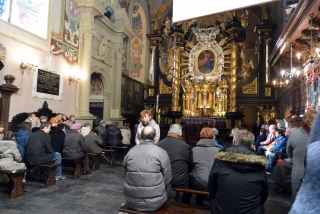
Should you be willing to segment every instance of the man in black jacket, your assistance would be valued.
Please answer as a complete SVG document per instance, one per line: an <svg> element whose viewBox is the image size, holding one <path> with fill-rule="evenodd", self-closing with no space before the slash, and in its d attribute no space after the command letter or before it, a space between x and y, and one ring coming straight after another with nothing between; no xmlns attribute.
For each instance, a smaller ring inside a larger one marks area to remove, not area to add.
<svg viewBox="0 0 320 214"><path fill-rule="evenodd" d="M61 164L61 154L57 152L54 152L51 146L51 138L49 134L50 130L50 126L49 122L43 122L40 127L40 130L36 132L31 134L29 139L28 142L28 146L26 152L26 158L32 166L33 165L43 164L52 161L52 162ZM61 166L57 166L55 178L58 180L64 179L67 177L62 176L62 170Z"/></svg>
<svg viewBox="0 0 320 214"><path fill-rule="evenodd" d="M171 164L172 174L171 184L173 188L181 188L188 187L189 179L189 160L191 151L189 145L181 138L182 134L182 129L181 125L177 124L172 124L169 129L167 137L159 142L157 145L166 151L170 159Z"/></svg>
<svg viewBox="0 0 320 214"><path fill-rule="evenodd" d="M239 130L234 137L234 141L233 146L228 148L224 151L218 153L214 162L209 176L208 187L211 203L211 212L216 214L225 213L263 213L263 205L268 196L268 185L265 170L265 165L268 164L268 160L262 156L258 156L252 148L254 140L254 135L250 132L246 130Z"/></svg>

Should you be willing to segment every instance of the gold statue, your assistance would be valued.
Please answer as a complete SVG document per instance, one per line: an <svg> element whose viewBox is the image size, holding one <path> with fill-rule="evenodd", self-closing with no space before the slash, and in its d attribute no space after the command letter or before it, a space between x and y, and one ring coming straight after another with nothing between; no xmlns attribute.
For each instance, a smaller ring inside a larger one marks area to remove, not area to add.
<svg viewBox="0 0 320 214"><path fill-rule="evenodd" d="M164 23L165 27L163 31L164 36L168 36L168 34L170 31L171 26L172 22L172 21L169 17L168 15L165 21L165 25Z"/></svg>
<svg viewBox="0 0 320 214"><path fill-rule="evenodd" d="M253 70L254 66L253 67L253 62L249 59L248 59L243 68L244 68L244 79L247 79L249 77Z"/></svg>

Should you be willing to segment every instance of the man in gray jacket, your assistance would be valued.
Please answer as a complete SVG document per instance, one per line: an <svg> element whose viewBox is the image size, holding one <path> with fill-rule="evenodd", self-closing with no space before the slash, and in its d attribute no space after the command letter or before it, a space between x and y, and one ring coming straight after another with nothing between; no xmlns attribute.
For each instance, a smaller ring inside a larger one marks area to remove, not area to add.
<svg viewBox="0 0 320 214"><path fill-rule="evenodd" d="M156 132L154 128L150 126L146 126L141 132L141 137L140 144L132 148L125 157L123 165L125 169L126 175L124 186L124 196L129 207L135 210L145 212L151 212L157 210L165 203L170 203L172 195L172 191L170 183L172 175L170 161L167 152L154 144L156 136Z"/></svg>

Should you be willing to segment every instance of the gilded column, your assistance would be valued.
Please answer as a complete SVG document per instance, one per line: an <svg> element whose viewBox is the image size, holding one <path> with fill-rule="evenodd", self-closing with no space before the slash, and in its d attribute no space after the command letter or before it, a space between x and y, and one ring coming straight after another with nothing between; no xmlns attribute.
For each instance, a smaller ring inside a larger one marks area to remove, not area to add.
<svg viewBox="0 0 320 214"><path fill-rule="evenodd" d="M152 85L153 86L155 82L155 77L156 61L156 48L158 47L154 46L151 46L151 51L150 64L149 77L149 81L150 85Z"/></svg>
<svg viewBox="0 0 320 214"><path fill-rule="evenodd" d="M230 84L230 91L231 95L230 100L230 111L228 112L236 112L238 111L237 100L237 91L238 73L237 73L239 66L238 61L239 63L240 54L241 48L240 50L241 45L235 42L234 41L231 45L231 74L230 79L231 77Z"/></svg>
<svg viewBox="0 0 320 214"><path fill-rule="evenodd" d="M179 102L180 84L180 48L178 47L176 47L173 49L174 53L173 65L172 84L172 111L179 111Z"/></svg>

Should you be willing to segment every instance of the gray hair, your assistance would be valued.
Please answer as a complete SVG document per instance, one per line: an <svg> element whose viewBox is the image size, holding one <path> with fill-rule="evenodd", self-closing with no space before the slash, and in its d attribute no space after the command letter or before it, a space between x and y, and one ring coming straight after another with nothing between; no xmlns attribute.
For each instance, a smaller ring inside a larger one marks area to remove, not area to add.
<svg viewBox="0 0 320 214"><path fill-rule="evenodd" d="M106 121L102 120L100 121L100 125L104 124L105 122Z"/></svg>
<svg viewBox="0 0 320 214"><path fill-rule="evenodd" d="M249 131L244 129L242 130L238 130L234 136L235 145L241 145L246 146L250 148L251 148L252 144L253 146L254 140L254 135Z"/></svg>
<svg viewBox="0 0 320 214"><path fill-rule="evenodd" d="M273 124L268 127L271 128L275 130L276 130L276 125Z"/></svg>
<svg viewBox="0 0 320 214"><path fill-rule="evenodd" d="M182 128L180 124L172 124L170 127L169 132L178 134L178 135L182 134Z"/></svg>
<svg viewBox="0 0 320 214"><path fill-rule="evenodd" d="M215 136L219 134L219 132L216 128L212 128L213 132L214 132Z"/></svg>

